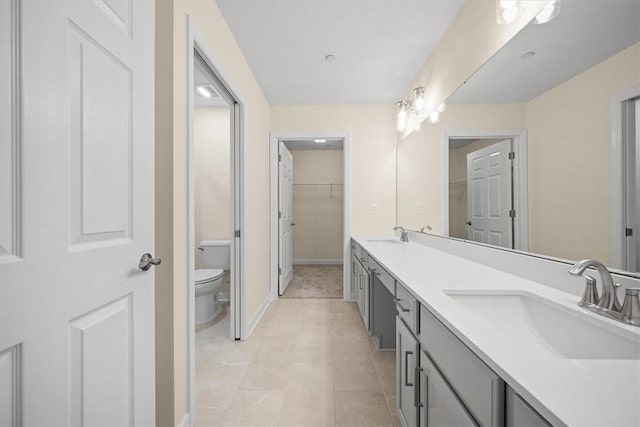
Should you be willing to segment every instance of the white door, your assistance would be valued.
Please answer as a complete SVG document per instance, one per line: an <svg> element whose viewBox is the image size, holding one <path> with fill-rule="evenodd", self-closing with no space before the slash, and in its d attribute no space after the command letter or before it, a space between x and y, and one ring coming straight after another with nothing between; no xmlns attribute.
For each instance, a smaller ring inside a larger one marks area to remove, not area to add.
<svg viewBox="0 0 640 427"><path fill-rule="evenodd" d="M293 173L293 161L291 153L280 140L279 145L279 295L283 294L290 283L293 275L292 241L292 197L293 189L292 185Z"/></svg>
<svg viewBox="0 0 640 427"><path fill-rule="evenodd" d="M625 270L632 271L640 271L640 155L640 99L629 101L629 111L628 122L629 122L627 150L626 179L625 192L626 190L626 223L624 232L626 259Z"/></svg>
<svg viewBox="0 0 640 427"><path fill-rule="evenodd" d="M513 220L510 214L512 210L512 166L509 154L511 150L511 140L505 140L471 153L467 154L468 209L468 236L469 240L505 247L513 248Z"/></svg>
<svg viewBox="0 0 640 427"><path fill-rule="evenodd" d="M20 74L21 101L20 133L1 140L2 152L11 151L13 155L0 157L0 169L14 171L1 177L2 203L10 202L12 215L1 218L3 232L0 273L0 425L52 425L149 426L155 424L154 303L154 270L142 271L137 267L142 254L154 250L154 2L134 0L98 0L94 1L21 1L14 35L20 35ZM0 16L5 20L7 10L18 2L3 0ZM1 52L6 53L4 26Z"/></svg>

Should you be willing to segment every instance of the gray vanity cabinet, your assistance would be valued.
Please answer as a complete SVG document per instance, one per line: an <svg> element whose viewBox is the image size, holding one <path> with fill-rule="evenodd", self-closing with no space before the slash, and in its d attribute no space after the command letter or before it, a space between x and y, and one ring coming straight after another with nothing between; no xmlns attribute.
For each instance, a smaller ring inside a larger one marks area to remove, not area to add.
<svg viewBox="0 0 640 427"><path fill-rule="evenodd" d="M369 272L367 266L367 254L360 246L353 242L352 247L352 273L351 277L352 281L351 291L352 297L356 302L364 322L366 330L369 331L370 303L370 287Z"/></svg>
<svg viewBox="0 0 640 427"><path fill-rule="evenodd" d="M424 351L420 351L420 366L417 370L418 373L417 377L419 393L418 405L419 415L419 423L420 427L476 427L477 425L444 378L441 375L431 360Z"/></svg>
<svg viewBox="0 0 640 427"><path fill-rule="evenodd" d="M551 425L540 415L524 400L509 387L507 387L506 396L506 418L505 427L550 427Z"/></svg>
<svg viewBox="0 0 640 427"><path fill-rule="evenodd" d="M417 425L418 415L417 401L416 368L418 367L419 355L419 345L417 340L409 329L401 319L400 317L396 317L396 394L398 414L404 427L405 426L412 427Z"/></svg>

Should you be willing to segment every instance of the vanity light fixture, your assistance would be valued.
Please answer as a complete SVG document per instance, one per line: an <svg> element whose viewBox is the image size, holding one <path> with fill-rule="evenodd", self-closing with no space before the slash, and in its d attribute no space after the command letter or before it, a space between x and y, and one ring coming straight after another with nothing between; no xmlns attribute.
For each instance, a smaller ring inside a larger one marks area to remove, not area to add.
<svg viewBox="0 0 640 427"><path fill-rule="evenodd" d="M535 18L533 22L536 24L543 24L548 22L555 18L559 14L560 10L561 0L551 0Z"/></svg>
<svg viewBox="0 0 640 427"><path fill-rule="evenodd" d="M415 113L418 113L422 111L424 107L425 102L424 100L425 88L421 86L420 86L413 89L413 109Z"/></svg>
<svg viewBox="0 0 640 427"><path fill-rule="evenodd" d="M314 142L319 144L323 144L327 142L327 139L314 139Z"/></svg>

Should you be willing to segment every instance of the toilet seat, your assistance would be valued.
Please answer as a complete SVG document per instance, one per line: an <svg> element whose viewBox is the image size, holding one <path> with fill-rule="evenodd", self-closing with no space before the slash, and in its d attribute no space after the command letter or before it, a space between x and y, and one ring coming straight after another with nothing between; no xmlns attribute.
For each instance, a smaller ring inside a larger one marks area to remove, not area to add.
<svg viewBox="0 0 640 427"><path fill-rule="evenodd" d="M195 272L195 278L194 276L196 286L203 285L207 283L223 277L224 273L224 270L218 269L197 269Z"/></svg>

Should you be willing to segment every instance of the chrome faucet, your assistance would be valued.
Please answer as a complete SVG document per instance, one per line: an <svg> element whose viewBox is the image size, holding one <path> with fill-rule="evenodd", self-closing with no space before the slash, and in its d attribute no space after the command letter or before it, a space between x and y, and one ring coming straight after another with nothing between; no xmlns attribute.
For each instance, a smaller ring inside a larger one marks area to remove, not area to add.
<svg viewBox="0 0 640 427"><path fill-rule="evenodd" d="M425 229L431 231L432 229L432 227L428 225L421 227L420 233L425 233Z"/></svg>
<svg viewBox="0 0 640 427"><path fill-rule="evenodd" d="M577 276L582 276L586 278L587 285L583 296L578 305L586 309L630 325L640 326L640 288L626 288L624 303L621 305L617 297L616 289L622 285L613 282L613 278L604 264L594 260L587 259L578 262L567 270L568 273ZM599 297L596 287L596 279L584 273L589 268L595 268L599 274L602 282L602 295Z"/></svg>
<svg viewBox="0 0 640 427"><path fill-rule="evenodd" d="M400 239L402 242L408 242L408 235L406 230L401 226L397 226L392 229L395 231L399 229L401 230L401 234Z"/></svg>
<svg viewBox="0 0 640 427"><path fill-rule="evenodd" d="M577 276L582 276L585 271L589 268L595 268L599 274L602 282L602 294L595 306L601 309L612 310L620 313L621 306L617 298L616 288L620 286L619 284L614 284L612 277L605 265L598 261L589 259L584 259L586 260L579 261L566 271L570 274Z"/></svg>

